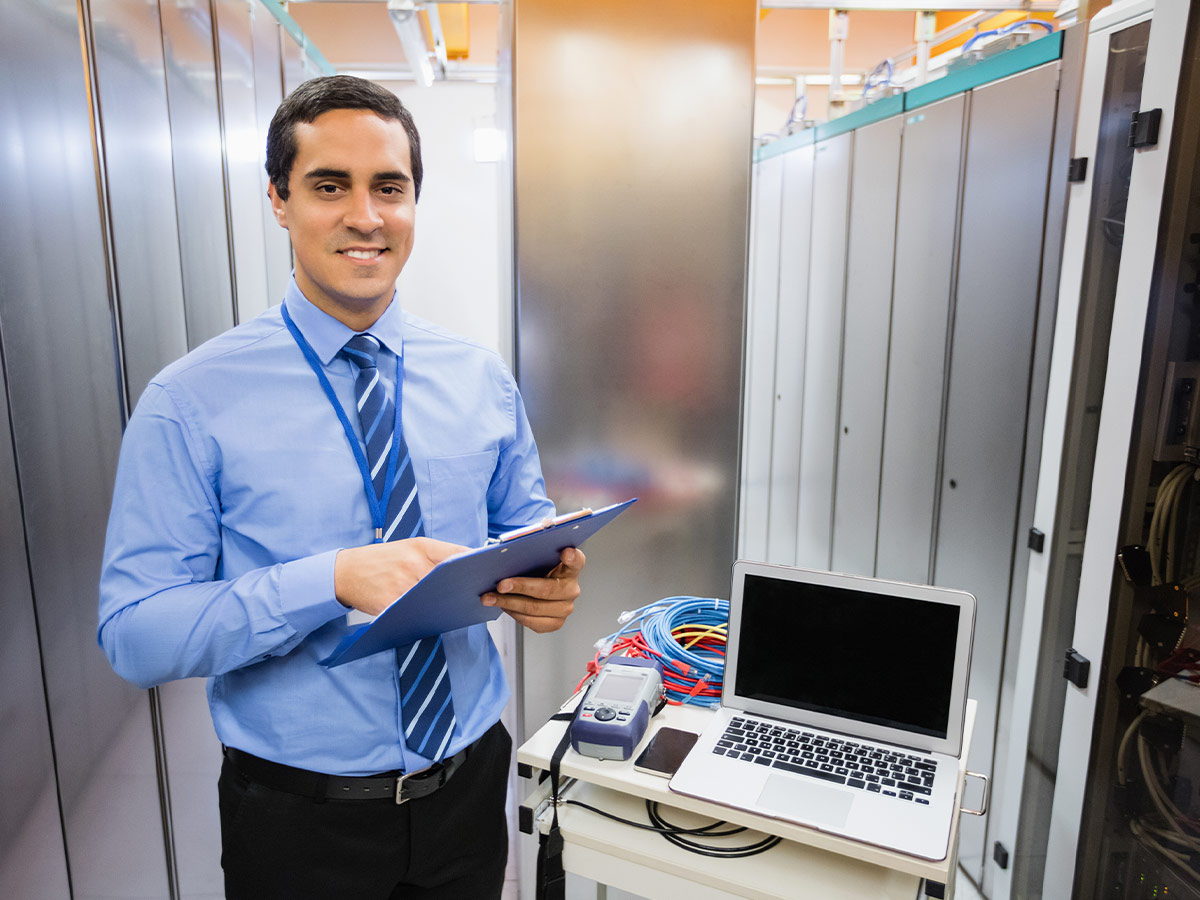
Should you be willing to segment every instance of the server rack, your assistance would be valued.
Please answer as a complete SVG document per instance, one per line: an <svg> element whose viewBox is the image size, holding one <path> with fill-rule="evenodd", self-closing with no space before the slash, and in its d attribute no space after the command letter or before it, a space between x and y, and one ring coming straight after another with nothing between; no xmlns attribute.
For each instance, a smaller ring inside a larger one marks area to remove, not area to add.
<svg viewBox="0 0 1200 900"><path fill-rule="evenodd" d="M760 169L813 148L815 170L810 232L810 281L803 329L785 324L782 279L776 296L777 347L804 347L803 402L790 408L780 402L791 377L776 364L773 445L744 447L743 456L768 474L765 503L755 474L742 471L747 490L742 512L743 552L758 550L771 561L968 588L981 599L971 694L980 702L980 723L970 762L976 771L1004 770L1007 744L995 742L1009 711L1013 660L1005 655L1007 635L1015 648L1024 583L1024 540L1032 515L1066 185L1050 179L1066 168L1083 33L1076 30L1050 36L806 132L787 137L757 150ZM974 879L985 881L987 821L964 821L961 860ZM747 383L746 407L765 410L764 374ZM796 505L796 554L790 554L780 510ZM758 214L754 228L759 247L774 226ZM756 271L750 321L765 290ZM779 238L784 262L791 243L786 229ZM843 158L844 168L823 163L823 159ZM796 465L800 474L796 487L788 476ZM758 210L767 209L759 181ZM799 432L799 443L778 439Z"/></svg>
<svg viewBox="0 0 1200 900"><path fill-rule="evenodd" d="M133 689L112 672L95 641L97 586L111 487L124 420L153 372L267 302L262 256L286 275L291 252L265 217L265 182L249 173L258 162L267 116L282 96L282 54L297 54L301 71L332 71L276 3L213 0L5 0L0 5L0 119L6 139L0 154L13 186L3 211L5 288L0 293L0 414L9 438L0 442L0 580L5 629L0 682L0 756L6 761L0 810L0 896L21 898L210 896L221 893L215 785L220 758L199 680L149 692ZM234 245L259 257L234 291Z"/></svg>

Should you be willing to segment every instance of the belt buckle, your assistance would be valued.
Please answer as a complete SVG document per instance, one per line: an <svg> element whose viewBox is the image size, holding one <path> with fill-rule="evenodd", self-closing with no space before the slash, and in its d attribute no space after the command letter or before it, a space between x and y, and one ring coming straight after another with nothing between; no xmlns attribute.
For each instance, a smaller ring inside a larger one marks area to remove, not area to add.
<svg viewBox="0 0 1200 900"><path fill-rule="evenodd" d="M407 802L410 798L404 795L404 789L405 783L413 773L398 775L396 784L395 801L396 805L401 805Z"/></svg>

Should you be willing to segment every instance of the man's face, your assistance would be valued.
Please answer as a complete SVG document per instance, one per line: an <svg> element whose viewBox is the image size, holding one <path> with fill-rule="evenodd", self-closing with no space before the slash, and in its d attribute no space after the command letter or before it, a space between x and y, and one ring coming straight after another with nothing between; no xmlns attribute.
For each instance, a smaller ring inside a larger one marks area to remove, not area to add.
<svg viewBox="0 0 1200 900"><path fill-rule="evenodd" d="M289 231L295 258L295 276L299 288L313 304L358 331L369 327L388 305L398 276L410 254L414 237L415 197L409 143L401 122L382 118L369 110L343 109L324 112L310 123L298 123L295 128L297 154L288 180L289 200L280 200L272 186L268 191L278 223Z"/></svg>

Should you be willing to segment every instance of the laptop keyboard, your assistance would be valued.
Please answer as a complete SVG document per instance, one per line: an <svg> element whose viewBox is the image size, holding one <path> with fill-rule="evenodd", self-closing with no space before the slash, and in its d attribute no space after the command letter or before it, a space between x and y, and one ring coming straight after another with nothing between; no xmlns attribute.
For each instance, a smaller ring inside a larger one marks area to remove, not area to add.
<svg viewBox="0 0 1200 900"><path fill-rule="evenodd" d="M714 748L714 753L907 801L928 805L937 763L929 759L894 750L861 744L851 740L775 724L758 722L735 716Z"/></svg>

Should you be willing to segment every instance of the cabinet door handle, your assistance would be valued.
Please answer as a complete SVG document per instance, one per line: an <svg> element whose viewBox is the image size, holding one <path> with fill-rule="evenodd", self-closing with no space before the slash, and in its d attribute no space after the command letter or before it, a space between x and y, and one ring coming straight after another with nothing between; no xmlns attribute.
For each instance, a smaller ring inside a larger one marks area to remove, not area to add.
<svg viewBox="0 0 1200 900"><path fill-rule="evenodd" d="M990 782L988 776L983 774L977 773L968 770L964 773L968 777L973 777L979 779L983 782L983 796L981 808L977 810L964 807L960 807L961 812L967 814L977 816L982 816L986 814L988 810L990 797Z"/></svg>

